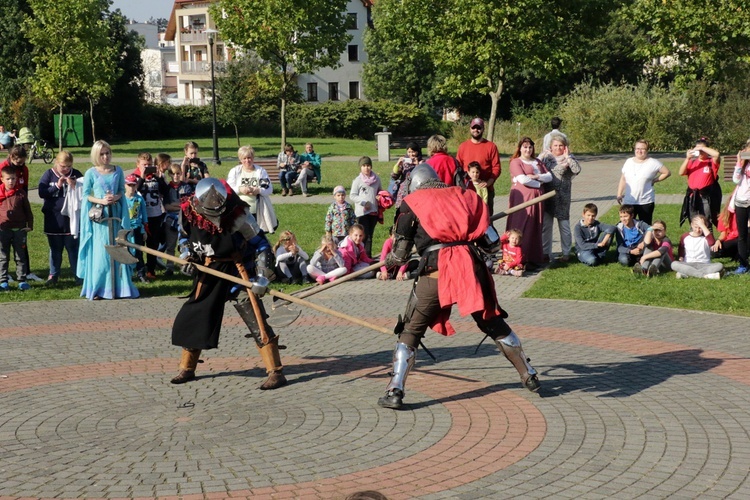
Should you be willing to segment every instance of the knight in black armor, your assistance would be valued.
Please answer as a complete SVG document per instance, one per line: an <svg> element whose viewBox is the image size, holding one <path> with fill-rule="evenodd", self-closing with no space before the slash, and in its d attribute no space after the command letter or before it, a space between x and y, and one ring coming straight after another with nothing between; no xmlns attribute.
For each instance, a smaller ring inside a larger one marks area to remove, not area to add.
<svg viewBox="0 0 750 500"><path fill-rule="evenodd" d="M490 224L488 207L475 192L457 187L447 187L428 164L422 164L412 172L409 193L400 206L395 228L395 239L392 251L386 258L386 266L401 265L408 261L413 245L420 256L420 267L403 316L399 318L396 333L400 336L393 354L393 374L384 394L377 403L383 407L397 409L402 407L407 377L415 362L417 349L428 327L444 335L453 335L455 331L448 321L452 305L457 304L460 315L471 314L481 331L493 339L499 349L518 371L524 388L536 392L540 387L536 372L525 355L519 338L505 321L507 314L498 304L492 277L484 261L484 255L498 249L499 238Z"/></svg>
<svg viewBox="0 0 750 500"><path fill-rule="evenodd" d="M239 198L224 181L213 178L204 178L197 183L195 193L181 204L181 225L186 241L184 258L191 262L183 267L183 273L193 275L193 288L188 298L176 316L172 332L172 344L183 348L179 374L170 381L175 385L194 380L201 350L217 348L225 304L233 284L226 280L198 270L191 263L198 263L226 274L238 275L247 281L253 280L253 285L242 291L235 306L254 339L269 376L260 388L264 390L277 388L286 384L279 353L278 337L266 320L267 316L260 297L265 293L268 281L265 277L249 273L248 268L255 268L257 246L248 243L262 233L246 203Z"/></svg>

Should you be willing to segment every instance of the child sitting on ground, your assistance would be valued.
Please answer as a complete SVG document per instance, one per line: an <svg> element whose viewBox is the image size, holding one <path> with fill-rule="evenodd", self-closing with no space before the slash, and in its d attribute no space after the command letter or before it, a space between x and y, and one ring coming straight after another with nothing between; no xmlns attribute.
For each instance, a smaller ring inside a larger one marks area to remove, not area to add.
<svg viewBox="0 0 750 500"><path fill-rule="evenodd" d="M651 244L638 263L633 267L633 273L637 275L641 273L648 277L652 277L663 272L669 272L671 269L671 264L674 259L671 240L666 236L666 224L663 220L657 219L651 225L653 236Z"/></svg>
<svg viewBox="0 0 750 500"><path fill-rule="evenodd" d="M308 274L319 284L323 284L327 281L333 281L337 278L346 274L347 270L343 258L332 239L329 235L324 235L321 241L321 245L315 252L307 268Z"/></svg>
<svg viewBox="0 0 750 500"><path fill-rule="evenodd" d="M410 272L414 271L418 268L419 260L409 260L407 263L401 266L396 266L386 267L385 265L381 266L380 271L377 272L376 279L382 280L395 279L398 281L402 281L408 278ZM393 226L392 225L389 231L390 237L385 240L380 255L382 261L391 252L395 239Z"/></svg>
<svg viewBox="0 0 750 500"><path fill-rule="evenodd" d="M523 276L524 267L522 263L523 258L521 246L522 232L517 229L511 229L503 234L500 241L502 245L502 259L498 264L496 273L500 275L510 275L518 277Z"/></svg>
<svg viewBox="0 0 750 500"><path fill-rule="evenodd" d="M300 248L297 242L296 237L291 231L283 231L280 235L279 241L274 247L274 252L276 259L276 274L281 280L287 284L295 283L300 284L308 279L308 273L307 269L309 256L304 250Z"/></svg>
<svg viewBox="0 0 750 500"><path fill-rule="evenodd" d="M598 212L598 207L592 203L584 205L581 221L574 228L574 235L578 260L584 264L590 266L595 266L601 264L604 260L611 243L613 234L616 228L608 224L602 223L596 219Z"/></svg>
<svg viewBox="0 0 750 500"><path fill-rule="evenodd" d="M367 254L363 243L365 236L364 228L360 223L356 223L350 227L348 236L343 239L339 245L339 249L343 257L348 274L362 269L375 262ZM361 279L372 278L375 272L370 271L360 276Z"/></svg>
<svg viewBox="0 0 750 500"><path fill-rule="evenodd" d="M9 291L8 276L9 257L11 245L15 254L16 272L19 290L24 291L29 290L30 286L26 281L29 270L29 265L27 245L27 233L33 230L33 215L30 204L25 191L18 181L22 174L12 165L2 167L0 174L1 181L0 188L0 291Z"/></svg>
<svg viewBox="0 0 750 500"><path fill-rule="evenodd" d="M671 263L671 269L677 273L676 278L696 277L697 278L720 279L724 264L710 262L710 253L711 247L716 241L708 228L707 219L702 215L696 215L691 220L691 231L682 235L680 241L678 251L678 260Z"/></svg>
<svg viewBox="0 0 750 500"><path fill-rule="evenodd" d="M339 245L343 239L347 236L350 228L357 223L357 218L351 204L346 201L346 192L344 187L340 185L335 187L333 191L334 201L329 207L326 215L325 224L325 231L326 235L331 236L335 244Z"/></svg>
<svg viewBox="0 0 750 500"><path fill-rule="evenodd" d="M146 240L145 236L148 219L146 212L145 201L141 195L137 190L138 180L138 176L134 174L129 174L125 180L125 197L127 202L131 231L134 243L143 246ZM135 268L138 277L140 281L145 283L148 281L146 277L146 270L143 258L143 252L139 250L134 250L137 261Z"/></svg>
<svg viewBox="0 0 750 500"><path fill-rule="evenodd" d="M622 205L619 210L620 220L616 227L616 235L618 247L618 261L625 266L632 266L638 263L646 248L650 245L652 237L652 232L650 226L645 222L634 218L635 210L632 205Z"/></svg>
<svg viewBox="0 0 750 500"><path fill-rule="evenodd" d="M468 168L468 175L472 184L474 189L486 204L488 201L488 190L486 182L480 179L481 166L478 162L474 161L469 163Z"/></svg>

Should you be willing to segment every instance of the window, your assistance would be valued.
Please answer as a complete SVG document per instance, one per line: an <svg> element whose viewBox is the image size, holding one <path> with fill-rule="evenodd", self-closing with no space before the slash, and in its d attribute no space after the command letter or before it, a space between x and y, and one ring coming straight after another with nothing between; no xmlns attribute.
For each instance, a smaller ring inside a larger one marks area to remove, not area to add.
<svg viewBox="0 0 750 500"><path fill-rule="evenodd" d="M357 13L348 13L347 16L346 29L349 30L356 30L357 28Z"/></svg>
<svg viewBox="0 0 750 500"><path fill-rule="evenodd" d="M359 60L358 53L358 45L348 45L348 60L351 62L357 61Z"/></svg>
<svg viewBox="0 0 750 500"><path fill-rule="evenodd" d="M314 83L307 83L307 100L310 101L318 101L318 87L317 83L312 82Z"/></svg>
<svg viewBox="0 0 750 500"><path fill-rule="evenodd" d="M338 83L329 83L329 100L334 101L338 101L339 99L339 88Z"/></svg>
<svg viewBox="0 0 750 500"><path fill-rule="evenodd" d="M352 99L359 99L360 97L359 82L357 81L353 81L349 82L349 98Z"/></svg>

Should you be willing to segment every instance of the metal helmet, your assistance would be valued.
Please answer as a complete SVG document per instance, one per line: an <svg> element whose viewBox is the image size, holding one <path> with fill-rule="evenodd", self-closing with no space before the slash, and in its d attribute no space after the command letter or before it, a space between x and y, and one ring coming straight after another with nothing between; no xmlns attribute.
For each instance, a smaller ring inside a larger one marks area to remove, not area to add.
<svg viewBox="0 0 750 500"><path fill-rule="evenodd" d="M426 181L433 180L440 180L440 178L432 167L429 164L423 163L416 166L410 175L410 181L408 191L410 194L420 188Z"/></svg>
<svg viewBox="0 0 750 500"><path fill-rule="evenodd" d="M215 178L203 178L196 184L195 193L195 197L199 204L199 208L205 215L212 216L218 216L222 214L226 207L226 202L228 194L226 188L221 181Z"/></svg>

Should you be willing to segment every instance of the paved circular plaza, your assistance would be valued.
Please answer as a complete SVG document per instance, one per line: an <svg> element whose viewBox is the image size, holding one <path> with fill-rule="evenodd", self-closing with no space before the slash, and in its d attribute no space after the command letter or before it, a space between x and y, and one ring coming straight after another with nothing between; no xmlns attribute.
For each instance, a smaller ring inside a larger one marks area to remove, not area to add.
<svg viewBox="0 0 750 500"><path fill-rule="evenodd" d="M489 341L473 352L482 336L470 321L456 320L458 335L446 338L430 332L425 343L438 358L434 363L422 351L407 384L406 410L382 410L375 403L386 387L394 338L306 310L295 324L280 330L288 386L275 391L257 390L265 375L261 362L234 309L228 306L219 350L204 353L196 381L177 387L167 381L176 373L179 350L170 345L171 321L181 302L175 298L88 302L84 300L4 304L0 343L0 498L340 498L359 490L378 490L390 498L747 498L750 493L750 372L749 319L660 308L512 298L513 278L497 278L498 291L543 385L538 395L522 390L516 372ZM402 308L410 283L368 281L344 284L309 299L388 328Z"/></svg>

